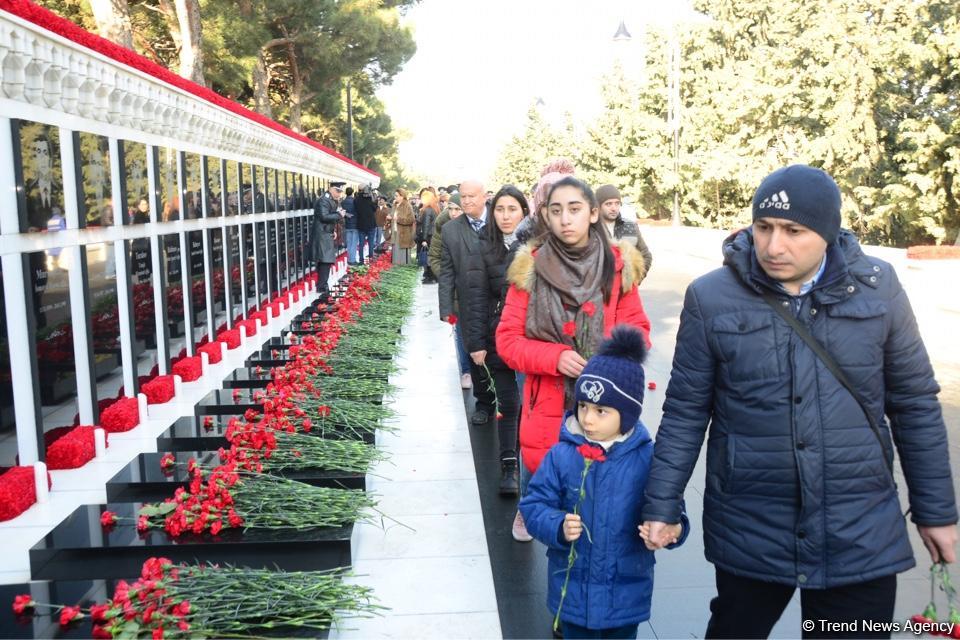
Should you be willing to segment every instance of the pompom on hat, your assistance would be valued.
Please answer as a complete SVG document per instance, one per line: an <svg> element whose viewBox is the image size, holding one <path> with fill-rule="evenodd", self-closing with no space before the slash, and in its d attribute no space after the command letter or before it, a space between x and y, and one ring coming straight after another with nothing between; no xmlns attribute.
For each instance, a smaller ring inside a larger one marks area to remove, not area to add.
<svg viewBox="0 0 960 640"><path fill-rule="evenodd" d="M642 411L645 381L645 373L642 365L647 355L646 342L641 331L628 325L618 325L613 328L610 338L601 343L595 355L590 358L576 382L574 402L587 402L616 409L620 414L620 429L622 433L629 431L637 422Z"/></svg>

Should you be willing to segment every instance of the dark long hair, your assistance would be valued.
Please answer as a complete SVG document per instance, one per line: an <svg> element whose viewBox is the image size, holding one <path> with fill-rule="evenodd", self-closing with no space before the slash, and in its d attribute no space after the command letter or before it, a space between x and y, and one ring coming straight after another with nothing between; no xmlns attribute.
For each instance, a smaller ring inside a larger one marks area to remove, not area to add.
<svg viewBox="0 0 960 640"><path fill-rule="evenodd" d="M485 226L487 233L488 240L492 243L492 250L499 261L502 260L507 256L507 249L504 245L504 237L502 232L496 222L494 213L498 200L503 197L508 196L514 198L519 204L525 218L530 214L529 206L523 194L518 188L513 185L504 185L493 197L490 203L488 214L488 222Z"/></svg>
<svg viewBox="0 0 960 640"><path fill-rule="evenodd" d="M594 234L599 238L604 256L602 279L602 288L604 303L609 302L612 291L615 275L615 261L606 232L602 225L601 218L598 211L597 221L591 223L589 233ZM553 184L547 198L548 208L554 192L560 187L573 187L579 190L588 204L591 211L599 208L596 196L589 185L575 177L568 176Z"/></svg>

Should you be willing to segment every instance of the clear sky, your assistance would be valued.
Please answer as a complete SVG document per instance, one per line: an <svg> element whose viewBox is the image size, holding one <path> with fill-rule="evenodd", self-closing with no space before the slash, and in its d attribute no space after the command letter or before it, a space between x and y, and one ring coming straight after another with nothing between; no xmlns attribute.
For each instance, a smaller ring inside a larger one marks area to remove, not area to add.
<svg viewBox="0 0 960 640"><path fill-rule="evenodd" d="M497 155L510 138L522 131L528 107L539 98L543 100L546 117L561 121L564 112L569 112L578 120L587 120L600 109L599 82L618 57L628 65L640 58L644 29L651 24L663 28L673 16L688 15L688 0L424 0L407 13L406 19L414 30L418 51L392 83L379 92L396 127L406 135L400 146L400 158L408 168L440 183L455 183L472 176L488 180L496 164ZM615 43L612 39L622 19L633 36L631 43Z"/></svg>

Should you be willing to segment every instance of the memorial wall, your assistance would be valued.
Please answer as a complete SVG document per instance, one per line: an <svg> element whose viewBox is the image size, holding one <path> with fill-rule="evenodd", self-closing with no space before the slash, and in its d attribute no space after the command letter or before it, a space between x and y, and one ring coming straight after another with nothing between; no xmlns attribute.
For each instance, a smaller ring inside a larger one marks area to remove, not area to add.
<svg viewBox="0 0 960 640"><path fill-rule="evenodd" d="M379 177L365 168L271 122L146 62L131 66L111 57L110 42L95 50L70 39L69 27L56 34L15 15L0 11L0 269L3 294L0 298L0 468L45 460L46 443L58 427L97 423L100 402L121 395L136 396L141 376L169 373L172 359L195 354L198 347L313 269L305 255L313 204L331 179L376 186Z"/></svg>

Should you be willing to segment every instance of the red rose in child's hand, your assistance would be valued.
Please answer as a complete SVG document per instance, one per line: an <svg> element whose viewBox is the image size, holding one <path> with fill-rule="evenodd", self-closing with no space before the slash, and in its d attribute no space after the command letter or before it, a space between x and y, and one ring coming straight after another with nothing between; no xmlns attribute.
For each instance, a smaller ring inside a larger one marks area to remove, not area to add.
<svg viewBox="0 0 960 640"><path fill-rule="evenodd" d="M589 317L593 317L596 311L596 307L592 301L588 301L582 305L581 310Z"/></svg>
<svg viewBox="0 0 960 640"><path fill-rule="evenodd" d="M458 318L455 314L449 314L447 317L447 322L451 325L456 325Z"/></svg>
<svg viewBox="0 0 960 640"><path fill-rule="evenodd" d="M656 390L657 386L655 382L651 381L649 382L648 383L648 389L651 390Z"/></svg>
<svg viewBox="0 0 960 640"><path fill-rule="evenodd" d="M606 460L603 449L600 447L585 443L577 447L577 451L587 460L602 462Z"/></svg>
<svg viewBox="0 0 960 640"><path fill-rule="evenodd" d="M563 333L568 336L573 337L576 335L576 325L574 321L569 321L563 324Z"/></svg>

